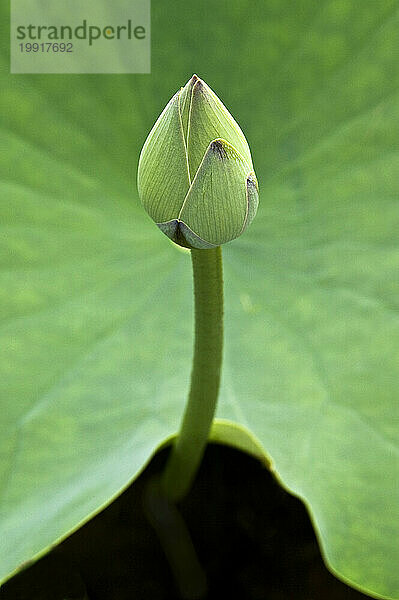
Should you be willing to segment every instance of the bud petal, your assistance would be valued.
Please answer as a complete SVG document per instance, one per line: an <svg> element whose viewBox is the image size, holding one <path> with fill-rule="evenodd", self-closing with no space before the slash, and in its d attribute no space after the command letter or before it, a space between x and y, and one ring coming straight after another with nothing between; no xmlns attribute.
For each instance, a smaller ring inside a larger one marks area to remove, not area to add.
<svg viewBox="0 0 399 600"><path fill-rule="evenodd" d="M251 155L248 144L241 130L236 122L213 91L201 80L197 76L193 76L184 89L191 86L191 96L189 125L187 135L187 149L191 178L193 178L211 141L220 138L228 141L241 155L247 164L248 172L253 170Z"/></svg>
<svg viewBox="0 0 399 600"><path fill-rule="evenodd" d="M145 209L156 223L167 221L176 217L179 212L190 185L186 150L182 130L179 108L179 98L180 92L177 92L172 98L156 122L147 139L141 152L138 174L138 189L140 198Z"/></svg>
<svg viewBox="0 0 399 600"><path fill-rule="evenodd" d="M197 248L211 248L236 238L245 230L255 216L258 205L258 187L247 142L238 125L215 94L204 82L195 75L170 101L156 122L145 143L140 156L138 175L138 190L144 207L163 232L174 241L183 246Z"/></svg>
<svg viewBox="0 0 399 600"><path fill-rule="evenodd" d="M239 236L246 225L247 214L249 213L247 187L248 166L237 150L224 140L219 139L212 141L207 150L184 202L178 218L190 228L198 236L199 240L193 247L200 247L200 239L214 246L220 245ZM250 200L254 203L252 196Z"/></svg>

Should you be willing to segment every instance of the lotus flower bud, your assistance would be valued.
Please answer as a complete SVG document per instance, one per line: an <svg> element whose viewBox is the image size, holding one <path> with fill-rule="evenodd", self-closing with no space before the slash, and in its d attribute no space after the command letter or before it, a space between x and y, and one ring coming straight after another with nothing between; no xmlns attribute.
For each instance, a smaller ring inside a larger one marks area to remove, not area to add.
<svg viewBox="0 0 399 600"><path fill-rule="evenodd" d="M138 171L138 190L144 208L162 231L176 243L184 247L205 249L215 247L234 239L243 233L255 216L258 205L258 186L247 141L238 125L212 90L194 74L190 81L173 96L156 122L145 143L140 156Z"/></svg>

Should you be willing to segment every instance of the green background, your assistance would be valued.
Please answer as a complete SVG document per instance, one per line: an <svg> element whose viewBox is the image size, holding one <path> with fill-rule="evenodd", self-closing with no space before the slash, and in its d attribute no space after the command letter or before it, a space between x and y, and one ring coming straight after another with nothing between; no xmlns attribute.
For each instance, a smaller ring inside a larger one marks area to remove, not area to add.
<svg viewBox="0 0 399 600"><path fill-rule="evenodd" d="M172 94L195 72L213 88L242 127L250 144L261 189L259 214L246 234L224 248L226 295L226 343L222 390L214 436L268 457L282 484L306 501L329 565L343 579L379 597L399 599L399 482L398 435L399 333L399 204L399 14L397 0L376 0L167 2L152 2L152 75L9 75L8 12L3 8L0 21L2 45L0 99L0 578L6 578L27 560L42 553L107 503L143 468L157 447L177 430L188 387L192 341L192 294L189 256L173 246L144 213L137 199L135 180L139 152L149 130Z"/></svg>

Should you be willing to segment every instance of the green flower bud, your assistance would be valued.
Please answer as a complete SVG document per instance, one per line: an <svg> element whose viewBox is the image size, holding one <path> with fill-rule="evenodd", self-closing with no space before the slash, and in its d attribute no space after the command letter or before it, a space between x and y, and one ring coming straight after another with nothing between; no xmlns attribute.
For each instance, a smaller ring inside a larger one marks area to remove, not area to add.
<svg viewBox="0 0 399 600"><path fill-rule="evenodd" d="M140 157L138 171L138 190L144 208L162 231L177 244L191 248L212 248L234 239L243 233L255 216L258 205L258 186L247 141L238 125L213 91L194 74L190 81L173 96L156 122L143 147Z"/></svg>

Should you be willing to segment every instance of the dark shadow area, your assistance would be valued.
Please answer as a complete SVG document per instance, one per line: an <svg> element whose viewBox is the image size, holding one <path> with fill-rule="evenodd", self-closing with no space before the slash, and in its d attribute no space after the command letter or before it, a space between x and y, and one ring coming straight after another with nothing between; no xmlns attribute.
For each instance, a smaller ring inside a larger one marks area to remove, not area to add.
<svg viewBox="0 0 399 600"><path fill-rule="evenodd" d="M209 599L236 598L243 600L348 600L368 597L350 588L332 576L323 564L313 529L307 513L301 502L284 491L261 463L234 449L210 444L192 491L181 505L181 510L209 579ZM5 584L0 591L0 600L176 600L177 593L165 558L156 536L143 513L142 500L144 486L149 477L162 468L167 450L155 457L140 478L107 508L45 557Z"/></svg>

